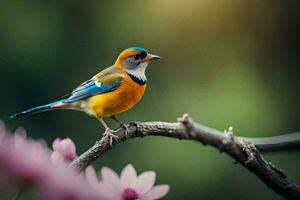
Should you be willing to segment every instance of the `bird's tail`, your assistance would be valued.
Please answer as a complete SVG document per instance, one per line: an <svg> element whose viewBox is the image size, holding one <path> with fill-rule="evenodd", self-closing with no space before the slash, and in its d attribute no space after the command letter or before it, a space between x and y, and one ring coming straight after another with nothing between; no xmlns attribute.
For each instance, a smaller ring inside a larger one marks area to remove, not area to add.
<svg viewBox="0 0 300 200"><path fill-rule="evenodd" d="M26 110L15 114L9 117L12 118L28 115L31 114L34 114L42 112L50 111L50 110L66 108L70 103L66 103L62 101L64 100L60 100L44 105L43 105Z"/></svg>

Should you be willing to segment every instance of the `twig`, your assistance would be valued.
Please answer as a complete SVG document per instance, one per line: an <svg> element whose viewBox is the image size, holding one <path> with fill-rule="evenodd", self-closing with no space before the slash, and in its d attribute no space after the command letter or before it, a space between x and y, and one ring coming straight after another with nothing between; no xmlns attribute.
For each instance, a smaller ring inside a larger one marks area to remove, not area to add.
<svg viewBox="0 0 300 200"><path fill-rule="evenodd" d="M258 149L268 151L273 150L286 149L286 147L299 147L300 138L298 133L298 138L292 137L280 141L278 137L270 137L270 141L266 138L262 139L237 137L233 135L233 130L231 127L224 133L217 130L199 124L194 122L185 114L183 117L178 119L178 122L174 123L162 122L131 122L128 127L129 131L128 136L129 138L142 137L150 135L157 136L163 136L181 139L194 140L200 142L205 145L207 144L215 147L221 151L226 153L242 165L247 169L252 172L272 190L287 199L300 199L300 187L294 183L290 182L280 169L275 168L272 164L264 160ZM111 148L106 137L102 137L96 144L71 163L71 166L77 168L80 172L88 166L104 153ZM120 130L117 134L119 137L119 141L112 144L114 145L120 141L124 141L128 138L125 137L124 130Z"/></svg>

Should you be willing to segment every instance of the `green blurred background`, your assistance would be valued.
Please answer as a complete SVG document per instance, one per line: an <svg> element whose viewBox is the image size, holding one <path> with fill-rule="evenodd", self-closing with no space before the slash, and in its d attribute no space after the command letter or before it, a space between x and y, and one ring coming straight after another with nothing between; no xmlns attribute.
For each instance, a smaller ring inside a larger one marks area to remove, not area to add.
<svg viewBox="0 0 300 200"><path fill-rule="evenodd" d="M161 55L163 59L150 65L147 72L149 84L144 98L136 107L120 116L123 121L150 121L154 120L175 121L177 117L186 112L200 123L223 130L231 125L235 128L236 134L250 137L276 135L300 130L299 117L300 70L299 65L300 1L258 0L226 0L222 1L208 0L192 0L182 1L162 0L142 1L138 0L120 1L55 1L45 0L9 1L2 0L0 8L0 82L1 88L0 109L0 117L11 129L18 126L25 127L29 136L36 138L45 138L49 146L55 137L69 137L74 140L78 148L78 154L82 153L99 139L103 130L98 121L82 113L71 111L57 111L11 120L8 116L23 109L49 102L67 93L79 84L107 66L111 66L121 50L131 46L141 46L156 54ZM160 137L145 137L127 141L114 147L95 163L96 168L103 166L111 167L119 172L128 163L132 163L140 172L151 169L157 171L158 183L168 183L172 186L170 194L164 199L281 199L254 176L227 156L208 146L203 146L199 143ZM300 156L299 152L280 152L265 154L266 158L282 169L292 181L300 184L299 162ZM117 126L114 122L108 120L110 124Z"/></svg>

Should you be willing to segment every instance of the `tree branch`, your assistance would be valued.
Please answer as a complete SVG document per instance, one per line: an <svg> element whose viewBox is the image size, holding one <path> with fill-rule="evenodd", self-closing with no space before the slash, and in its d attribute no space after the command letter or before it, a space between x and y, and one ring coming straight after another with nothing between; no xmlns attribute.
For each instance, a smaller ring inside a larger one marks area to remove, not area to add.
<svg viewBox="0 0 300 200"><path fill-rule="evenodd" d="M264 159L258 150L267 151L277 150L291 148L299 148L300 140L299 134L291 134L287 137L278 136L266 138L251 138L237 137L233 135L233 130L231 127L224 133L217 130L193 122L186 114L175 123L161 122L133 122L129 124L129 131L128 136L129 138L142 137L150 135L157 136L163 136L181 139L194 140L200 142L205 145L207 144L213 146L221 151L226 153L253 173L271 189L280 195L288 199L300 199L300 187L294 183L290 182L280 169L275 168L272 164L264 160ZM96 144L71 163L71 166L77 168L80 172L88 166L104 153L111 148L108 140L106 137L102 137ZM119 137L119 141L112 144L114 145L120 141L124 141L128 138L124 134L124 130L120 130L117 134Z"/></svg>

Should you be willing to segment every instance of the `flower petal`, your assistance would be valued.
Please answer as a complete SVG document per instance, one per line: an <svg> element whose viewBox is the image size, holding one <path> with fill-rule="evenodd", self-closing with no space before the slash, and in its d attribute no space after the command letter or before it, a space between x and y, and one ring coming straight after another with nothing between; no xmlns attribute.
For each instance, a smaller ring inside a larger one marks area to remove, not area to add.
<svg viewBox="0 0 300 200"><path fill-rule="evenodd" d="M147 171L138 176L136 181L134 187L138 192L141 195L149 191L153 186L155 181L156 175L154 171Z"/></svg>
<svg viewBox="0 0 300 200"><path fill-rule="evenodd" d="M55 151L54 150L51 154L51 161L54 165L58 166L61 165L59 166L63 165L67 165L66 164L62 155L59 153Z"/></svg>
<svg viewBox="0 0 300 200"><path fill-rule="evenodd" d="M120 177L123 188L132 187L133 187L137 177L136 171L132 165L130 164L125 167L124 168L121 173Z"/></svg>
<svg viewBox="0 0 300 200"><path fill-rule="evenodd" d="M169 192L170 188L170 186L166 184L162 185L160 185L154 186L151 190L144 194L140 196L139 200L154 200L159 199L163 197Z"/></svg>
<svg viewBox="0 0 300 200"><path fill-rule="evenodd" d="M90 166L86 168L85 173L85 177L87 182L94 188L96 188L99 184L95 170L96 169L92 166Z"/></svg>
<svg viewBox="0 0 300 200"><path fill-rule="evenodd" d="M58 152L62 154L65 160L70 161L71 161L75 160L76 156L76 148L74 142L69 138L62 139L58 138L53 142L52 148L53 146L53 150Z"/></svg>
<svg viewBox="0 0 300 200"><path fill-rule="evenodd" d="M97 190L99 194L100 199L111 200L123 200L122 195L119 194L111 191L111 188L106 184L102 183L101 182L98 186Z"/></svg>
<svg viewBox="0 0 300 200"><path fill-rule="evenodd" d="M102 183L103 183L109 187L111 191L116 193L121 194L122 192L121 182L117 174L111 169L107 167L103 167L101 170Z"/></svg>

